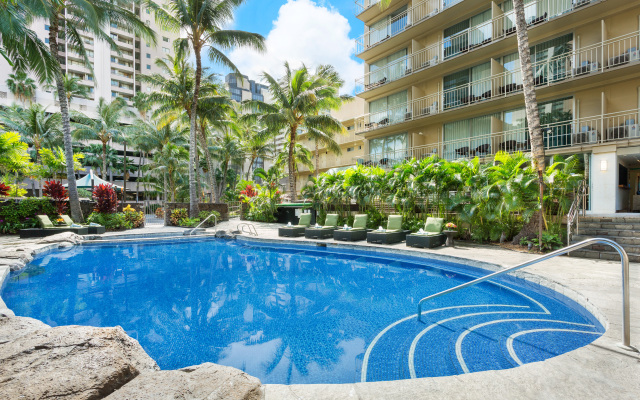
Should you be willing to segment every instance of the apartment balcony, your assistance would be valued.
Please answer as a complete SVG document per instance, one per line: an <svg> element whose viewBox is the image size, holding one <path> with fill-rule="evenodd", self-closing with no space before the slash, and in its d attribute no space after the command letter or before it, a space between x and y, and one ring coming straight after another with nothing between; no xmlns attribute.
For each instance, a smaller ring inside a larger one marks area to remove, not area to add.
<svg viewBox="0 0 640 400"><path fill-rule="evenodd" d="M332 168L337 168L351 166L356 164L353 157L351 151L350 153L344 152L340 155L336 155L332 153L326 154L325 155L323 151L320 155L318 162L318 169L321 171L326 170ZM303 165L298 165L298 172L304 173L310 171L310 169ZM316 159L312 160L315 169L315 160Z"/></svg>
<svg viewBox="0 0 640 400"><path fill-rule="evenodd" d="M490 77L424 96L392 108L369 114L356 118L355 133L361 133L430 116L457 108L518 94L523 90L523 78L521 68L495 74ZM585 47L532 65L536 87L542 88L577 79L591 77L597 74L612 71L625 66L640 65L640 32L635 32Z"/></svg>
<svg viewBox="0 0 640 400"><path fill-rule="evenodd" d="M376 49L384 43L392 41L392 48L399 46L416 37L420 32L403 34L412 28L423 26L440 26L436 24L422 24L438 16L440 24L447 22L439 16L447 9L461 3L462 0L446 2L446 8L442 8L436 0L426 0L390 20L387 26L367 32L356 40L356 55L364 59L370 59L382 51ZM438 62L463 54L515 34L515 12L511 11L497 16L486 22L468 29L428 47L432 50L437 49ZM553 20L591 4L601 3L606 0L536 0L525 5L525 14L529 27L532 27ZM421 64L416 63L413 68L422 68Z"/></svg>
<svg viewBox="0 0 640 400"><path fill-rule="evenodd" d="M133 62L134 59L133 52L127 52L123 51L119 53L117 51L111 50L110 55L110 57L115 57L127 60L128 61Z"/></svg>
<svg viewBox="0 0 640 400"><path fill-rule="evenodd" d="M547 154L582 152L603 144L615 143L621 146L640 145L640 109L625 111L542 125L544 147ZM454 140L437 142L431 144L413 147L398 151L379 153L354 158L357 163L368 166L379 166L388 169L406 160L419 159L435 156L449 160L478 157L483 158L492 156L499 151L514 152L518 151L527 152L531 150L531 144L527 128L512 130Z"/></svg>

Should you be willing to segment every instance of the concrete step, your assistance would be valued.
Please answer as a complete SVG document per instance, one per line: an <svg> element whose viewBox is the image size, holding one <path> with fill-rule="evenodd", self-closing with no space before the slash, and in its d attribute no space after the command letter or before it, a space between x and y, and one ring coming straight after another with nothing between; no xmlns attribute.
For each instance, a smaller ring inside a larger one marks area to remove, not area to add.
<svg viewBox="0 0 640 400"><path fill-rule="evenodd" d="M571 252L570 255L572 257L584 258L597 259L607 260L620 261L620 258L617 252L611 252L586 249L582 249L580 250ZM636 253L627 253L629 258L630 262L640 263L640 254Z"/></svg>
<svg viewBox="0 0 640 400"><path fill-rule="evenodd" d="M615 230L590 228L586 228L580 223L579 230L580 236L597 237L617 237L640 238L640 230Z"/></svg>
<svg viewBox="0 0 640 400"><path fill-rule="evenodd" d="M609 235L586 235L580 234L582 235L574 235L572 238L572 242L575 243L591 238L603 238L610 239L623 246L623 247L630 246L640 246L640 237L625 237Z"/></svg>
<svg viewBox="0 0 640 400"><path fill-rule="evenodd" d="M580 222L585 222L608 223L629 223L640 224L640 213L638 216L628 217L616 217L614 216L610 217L582 216L579 217Z"/></svg>
<svg viewBox="0 0 640 400"><path fill-rule="evenodd" d="M640 230L640 223L620 222L614 222L616 223L608 222L584 222L580 219L579 224L579 228L589 229L612 230Z"/></svg>

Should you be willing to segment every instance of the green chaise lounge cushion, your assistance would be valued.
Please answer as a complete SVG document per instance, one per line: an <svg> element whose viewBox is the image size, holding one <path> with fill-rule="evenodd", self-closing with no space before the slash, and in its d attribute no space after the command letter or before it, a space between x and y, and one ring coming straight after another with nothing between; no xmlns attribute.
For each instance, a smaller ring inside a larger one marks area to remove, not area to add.
<svg viewBox="0 0 640 400"><path fill-rule="evenodd" d="M367 215L365 214L359 214L355 215L354 221L352 229L355 230L361 230L366 229L367 219Z"/></svg>
<svg viewBox="0 0 640 400"><path fill-rule="evenodd" d="M402 216L398 215L390 215L388 219L387 228L386 232L397 232L401 230L402 228Z"/></svg>
<svg viewBox="0 0 640 400"><path fill-rule="evenodd" d="M55 228L55 227L48 217L47 215L37 215L36 217L41 228L47 229L48 228Z"/></svg>
<svg viewBox="0 0 640 400"><path fill-rule="evenodd" d="M337 226L338 220L338 214L327 214L326 219L325 217L325 222L322 228L334 228Z"/></svg>
<svg viewBox="0 0 640 400"><path fill-rule="evenodd" d="M296 227L309 227L311 222L311 213L304 213L300 216L298 224Z"/></svg>
<svg viewBox="0 0 640 400"><path fill-rule="evenodd" d="M62 215L62 217L61 217L64 221L65 224L70 227L71 226L74 224L73 220L67 215Z"/></svg>
<svg viewBox="0 0 640 400"><path fill-rule="evenodd" d="M440 218L428 217L425 223L424 230L425 231L427 235L437 235L442 233L442 229L444 221L444 219Z"/></svg>

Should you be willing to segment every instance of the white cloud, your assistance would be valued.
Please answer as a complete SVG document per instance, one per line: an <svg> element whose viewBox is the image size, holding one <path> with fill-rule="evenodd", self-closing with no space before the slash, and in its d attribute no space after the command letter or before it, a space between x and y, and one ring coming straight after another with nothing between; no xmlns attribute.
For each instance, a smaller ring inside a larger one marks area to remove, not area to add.
<svg viewBox="0 0 640 400"><path fill-rule="evenodd" d="M251 50L242 48L235 49L228 55L242 73L252 78L260 79L264 71L277 78L284 74L284 62L288 61L292 68L297 68L303 63L311 69L320 64L329 64L334 66L345 82L343 92L350 93L354 90L354 79L363 74L363 65L351 58L355 47L354 40L349 37L350 26L348 20L335 9L330 9L311 0L290 0L279 9L278 18L274 21L272 29L266 37L267 52L261 54Z"/></svg>

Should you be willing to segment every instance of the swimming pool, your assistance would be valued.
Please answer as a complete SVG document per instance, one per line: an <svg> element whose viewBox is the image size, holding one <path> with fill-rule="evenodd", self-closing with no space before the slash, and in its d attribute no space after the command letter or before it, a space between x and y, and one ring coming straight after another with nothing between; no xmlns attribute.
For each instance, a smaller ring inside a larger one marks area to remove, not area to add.
<svg viewBox="0 0 640 400"><path fill-rule="evenodd" d="M209 361L238 368L268 383L345 383L439 376L508 368L553 357L588 344L604 332L603 326L585 309L563 295L520 279L505 277L438 298L425 306L422 323L417 321L415 313L418 299L488 273L465 265L416 257L343 248L324 248L307 245L265 244L215 239L185 240L83 245L39 255L25 270L11 275L1 296L16 315L34 317L50 325L122 326L165 369L174 369Z"/></svg>

